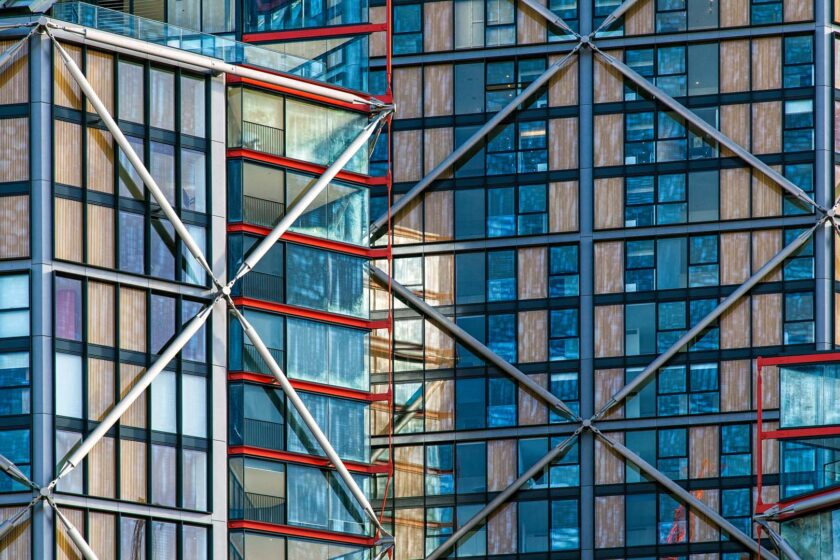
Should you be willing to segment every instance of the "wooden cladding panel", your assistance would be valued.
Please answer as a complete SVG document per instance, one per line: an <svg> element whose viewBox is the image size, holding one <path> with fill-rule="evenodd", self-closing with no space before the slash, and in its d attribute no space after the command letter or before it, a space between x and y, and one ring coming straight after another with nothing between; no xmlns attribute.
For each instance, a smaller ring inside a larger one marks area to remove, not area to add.
<svg viewBox="0 0 840 560"><path fill-rule="evenodd" d="M116 455L115 450L115 441L113 437L103 437L91 451L88 457L88 489L90 495L105 498L116 498L116 484L115 459Z"/></svg>
<svg viewBox="0 0 840 560"><path fill-rule="evenodd" d="M17 258L22 258L30 256L29 195L0 196L0 259Z"/></svg>
<svg viewBox="0 0 840 560"><path fill-rule="evenodd" d="M395 489L395 494L396 498L407 497L423 496L424 492L424 448L421 444L417 446L402 446L394 449L394 464L395 476L394 481Z"/></svg>
<svg viewBox="0 0 840 560"><path fill-rule="evenodd" d="M719 476L719 430L717 426L694 426L689 429L690 458L689 471L689 479L715 478Z"/></svg>
<svg viewBox="0 0 840 560"><path fill-rule="evenodd" d="M539 425L548 423L548 411L547 406L544 401L529 389L521 385L518 390L518 403L519 425ZM545 374L532 374L528 376L538 385L547 388L548 384L548 376Z"/></svg>
<svg viewBox="0 0 840 560"><path fill-rule="evenodd" d="M720 0L720 23L721 27L739 27L749 25L750 20L749 16L750 0Z"/></svg>
<svg viewBox="0 0 840 560"><path fill-rule="evenodd" d="M609 114L607 115L595 115L594 120L595 135L594 144L594 163L595 167L621 165L624 163L623 144L624 140L623 119L623 114Z"/></svg>
<svg viewBox="0 0 840 560"><path fill-rule="evenodd" d="M782 104L779 100L770 102L754 103L752 107L752 151L756 154L763 154L778 153L782 151Z"/></svg>
<svg viewBox="0 0 840 560"><path fill-rule="evenodd" d="M394 215L392 228L394 244L409 244L422 242L423 238L422 232L423 222L423 215L422 198L418 197L410 201L404 208ZM394 196L395 203L402 195L395 196Z"/></svg>
<svg viewBox="0 0 840 560"><path fill-rule="evenodd" d="M104 360L95 358L88 358L88 418L95 421L101 421L114 404L115 388L115 370L114 363L108 360Z"/></svg>
<svg viewBox="0 0 840 560"><path fill-rule="evenodd" d="M29 119L25 118L18 118L2 119L0 129L0 182L25 181L29 179Z"/></svg>
<svg viewBox="0 0 840 560"><path fill-rule="evenodd" d="M114 105L113 101L114 91L114 64L113 55L104 52L88 49L86 55L86 76L97 95L103 103L110 114L114 115ZM88 101L86 104L88 112L95 112L92 106Z"/></svg>
<svg viewBox="0 0 840 560"><path fill-rule="evenodd" d="M421 67L403 67L399 68L394 68L392 76L394 101L399 108L398 118L405 119L422 117L422 108L423 98L418 94L422 89L422 80Z"/></svg>
<svg viewBox="0 0 840 560"><path fill-rule="evenodd" d="M489 492L501 491L508 487L517 477L516 467L517 465L517 445L516 440L508 439L502 440L491 440L487 442L487 455L488 459L487 472L487 487Z"/></svg>
<svg viewBox="0 0 840 560"><path fill-rule="evenodd" d="M720 170L720 214L721 220L729 220L746 219L750 217L750 168L731 168Z"/></svg>
<svg viewBox="0 0 840 560"><path fill-rule="evenodd" d="M720 320L720 345L722 349L739 348L745 348L750 346L750 302L748 297L744 297L722 314Z"/></svg>
<svg viewBox="0 0 840 560"><path fill-rule="evenodd" d="M721 412L732 412L749 410L751 406L750 390L751 386L751 364L749 360L739 360L735 361L723 361L720 365L720 404Z"/></svg>
<svg viewBox="0 0 840 560"><path fill-rule="evenodd" d="M625 13L625 36L645 35L654 33L654 0L640 0Z"/></svg>
<svg viewBox="0 0 840 560"><path fill-rule="evenodd" d="M761 294L752 296L752 346L773 346L782 344L782 294Z"/></svg>
<svg viewBox="0 0 840 560"><path fill-rule="evenodd" d="M429 243L433 242L448 241L454 239L454 216L453 191L435 191L425 193L424 201L424 230L425 242Z"/></svg>
<svg viewBox="0 0 840 560"><path fill-rule="evenodd" d="M450 126L443 128L424 129L424 174L428 173L443 160L452 153L454 140L453 135L453 130ZM449 178L453 175L450 167L440 175L441 179Z"/></svg>
<svg viewBox="0 0 840 560"><path fill-rule="evenodd" d="M77 262L82 262L82 238L79 234L82 229L82 204L77 201L61 198L54 198L55 208L55 258Z"/></svg>
<svg viewBox="0 0 840 560"><path fill-rule="evenodd" d="M394 513L395 541L395 560L415 560L424 556L424 520L425 510L422 508L404 508L396 509Z"/></svg>
<svg viewBox="0 0 840 560"><path fill-rule="evenodd" d="M54 75L54 101L56 105L73 108L81 111L81 92L80 88L71 75L59 53L55 51L53 55ZM79 67L82 67L82 56L81 47L66 43L62 43L63 48Z"/></svg>
<svg viewBox="0 0 840 560"><path fill-rule="evenodd" d="M728 233L721 233L720 237L721 259L721 285L741 284L750 276L750 236L749 232L730 232Z"/></svg>
<svg viewBox="0 0 840 560"><path fill-rule="evenodd" d="M753 217L763 217L780 216L782 213L782 188L775 182L759 171L754 171L752 175L752 213ZM780 171L777 165L773 167L778 171Z"/></svg>
<svg viewBox="0 0 840 560"><path fill-rule="evenodd" d="M517 514L518 512L517 503L507 503L500 507L488 517L487 526L487 552L492 555L505 554L515 554L517 550L517 543L518 529Z"/></svg>
<svg viewBox="0 0 840 560"><path fill-rule="evenodd" d="M427 381L425 385L425 427L427 432L440 431L449 431L454 429L454 409L455 405L454 388L454 380L439 380Z"/></svg>
<svg viewBox="0 0 840 560"><path fill-rule="evenodd" d="M87 188L93 191L114 194L114 149L112 137L109 132L95 128L89 127L87 131Z"/></svg>
<svg viewBox="0 0 840 560"><path fill-rule="evenodd" d="M563 182L554 182L549 184L549 230L551 233L566 232L573 232L578 230L579 226L578 218L579 212L578 200L579 192L577 181L567 181Z"/></svg>
<svg viewBox="0 0 840 560"><path fill-rule="evenodd" d="M784 21L786 22L809 21L814 19L814 14L813 12L814 4L812 0L784 0Z"/></svg>
<svg viewBox="0 0 840 560"><path fill-rule="evenodd" d="M453 46L453 5L452 0L445 0L441 1L433 2L423 4L423 15L424 21L423 29L430 30L424 34L424 51L427 52L452 50Z"/></svg>
<svg viewBox="0 0 840 560"><path fill-rule="evenodd" d="M599 242L594 244L595 270L595 294L620 293L624 291L624 241L612 241L608 242Z"/></svg>
<svg viewBox="0 0 840 560"><path fill-rule="evenodd" d="M762 464L761 466L763 474L775 474L779 472L779 452L780 444L779 440L762 440ZM779 429L779 422L764 422L762 426L763 431L771 431ZM753 466L755 470L756 465Z"/></svg>
<svg viewBox="0 0 840 560"><path fill-rule="evenodd" d="M384 57L387 53L387 36L385 32L378 32L370 35L369 46L370 57ZM371 6L369 9L369 18L371 23L386 23L387 19L388 11L385 6Z"/></svg>
<svg viewBox="0 0 840 560"><path fill-rule="evenodd" d="M31 518L25 520L4 537L4 545L0 553L0 559L5 560L12 560L27 559L31 558L31 539L30 534L31 522ZM20 506L16 505L15 506L0 508L0 520L4 521L20 511Z"/></svg>
<svg viewBox="0 0 840 560"><path fill-rule="evenodd" d="M120 320L120 348L122 349L140 352L145 352L147 335L146 328L146 291L124 287L120 287Z"/></svg>
<svg viewBox="0 0 840 560"><path fill-rule="evenodd" d="M437 254L424 256L425 263L424 270L424 283L425 289L424 298L427 303L434 306L439 306L452 305L454 301L454 255L450 254Z"/></svg>
<svg viewBox="0 0 840 560"><path fill-rule="evenodd" d="M429 321L424 321L425 359L425 367L427 370L438 369L447 369L455 367L455 344L453 339Z"/></svg>
<svg viewBox="0 0 840 560"><path fill-rule="evenodd" d="M717 525L701 514L691 510L689 513L689 533L691 538L691 542L707 542L720 540L720 535ZM695 497L707 505L714 511L719 511L720 494L718 489L706 489L692 492ZM693 555L691 560L698 560Z"/></svg>
<svg viewBox="0 0 840 560"><path fill-rule="evenodd" d="M411 130L409 131L396 131L393 133L394 173L394 182L400 182L416 181L421 178L422 168L422 131L418 130Z"/></svg>
<svg viewBox="0 0 840 560"><path fill-rule="evenodd" d="M624 227L624 180L621 176L611 178L599 178L594 180L594 229L611 229Z"/></svg>
<svg viewBox="0 0 840 560"><path fill-rule="evenodd" d="M544 43L546 40L546 31L547 25L545 19L525 2L516 2L517 10L516 20L517 30L517 44L521 45L528 44ZM546 0L534 0L545 7Z"/></svg>
<svg viewBox="0 0 840 560"><path fill-rule="evenodd" d="M123 439L120 443L120 498L129 501L147 503L147 444L143 442Z"/></svg>
<svg viewBox="0 0 840 560"><path fill-rule="evenodd" d="M609 305L607 306L596 306L594 310L595 338L595 358L621 356L624 352L624 305Z"/></svg>
<svg viewBox="0 0 840 560"><path fill-rule="evenodd" d="M624 495L614 496L596 496L595 501L595 548L607 548L620 547L624 545L625 524L624 513Z"/></svg>
<svg viewBox="0 0 840 560"><path fill-rule="evenodd" d="M751 63L752 75L752 90L763 90L778 89L782 87L782 37L775 37L761 37L753 39L751 45L752 59Z"/></svg>
<svg viewBox="0 0 840 560"><path fill-rule="evenodd" d="M522 363L541 362L547 361L547 349L548 315L547 310L536 310L532 311L519 311L518 316L518 361Z"/></svg>
<svg viewBox="0 0 840 560"><path fill-rule="evenodd" d="M596 54L594 57L594 103L619 102L624 100L624 81L623 74L605 61L604 59ZM619 60L623 60L623 51L619 50L607 50L605 53Z"/></svg>
<svg viewBox="0 0 840 560"><path fill-rule="evenodd" d="M782 230L762 230L752 232L752 267L754 271L758 270L766 263L782 250ZM781 271L782 267L780 265L764 278L762 282L780 281L782 278Z"/></svg>
<svg viewBox="0 0 840 560"><path fill-rule="evenodd" d="M579 57L576 53L549 81L548 88L549 105L553 107L564 106L572 106L578 104L578 94L579 90L578 81L579 67L578 63ZM549 57L548 64L551 65L562 59L566 55L555 55Z"/></svg>
<svg viewBox="0 0 840 560"><path fill-rule="evenodd" d="M750 87L750 44L748 39L739 40L721 41L720 46L720 67L725 69L720 76L720 93L728 93L748 91Z"/></svg>
<svg viewBox="0 0 840 560"><path fill-rule="evenodd" d="M114 347L114 340L115 326L115 289L112 284L90 281L88 285L87 297L88 301L88 343Z"/></svg>
<svg viewBox="0 0 840 560"><path fill-rule="evenodd" d="M115 241L114 228L114 208L91 204L87 204L87 234L88 264L108 268L114 268Z"/></svg>
<svg viewBox="0 0 840 560"><path fill-rule="evenodd" d="M116 558L116 514L91 511L88 513L89 521L89 536L88 541L90 545L99 558Z"/></svg>
<svg viewBox="0 0 840 560"><path fill-rule="evenodd" d="M595 485L620 484L624 483L625 473L625 465L623 457L612 449L608 444L604 443L602 439L595 437ZM606 436L623 444L624 442L624 432L614 432L612 433L605 433Z"/></svg>
<svg viewBox="0 0 840 560"><path fill-rule="evenodd" d="M452 115L453 111L453 64L443 64L441 65L432 65L424 67L423 94L424 113L425 117Z"/></svg>
<svg viewBox="0 0 840 560"><path fill-rule="evenodd" d="M82 560L83 557L71 540L64 524L60 522L56 524L56 560ZM62 507L61 511L69 521L82 534L84 534L85 519L84 512L81 510ZM27 543L26 552L21 556L13 558L18 559L31 558L31 553L29 549L29 543Z"/></svg>
<svg viewBox="0 0 840 560"><path fill-rule="evenodd" d="M141 394L138 398L121 417L120 421L120 425L138 428L146 428L147 423L146 412L146 402L148 391ZM122 363L120 365L120 382L119 399L123 399L139 377L145 372L145 368L139 365Z"/></svg>
<svg viewBox="0 0 840 560"><path fill-rule="evenodd" d="M750 146L750 104L731 104L721 106L720 111L720 116L721 132L744 148L749 150ZM725 157L734 157L734 153L724 147L721 154Z"/></svg>
<svg viewBox="0 0 840 560"><path fill-rule="evenodd" d="M763 366L762 370L763 388L760 396L762 403L763 410L779 408L779 370L778 366ZM752 375L754 401L753 408L757 408L758 391L756 386L757 382L757 375ZM757 365L755 369L757 372Z"/></svg>
<svg viewBox="0 0 840 560"><path fill-rule="evenodd" d="M82 153L81 128L79 124L56 120L54 128L55 141L54 146L55 174L55 182L76 187L82 187L82 168L81 157Z"/></svg>
<svg viewBox="0 0 840 560"><path fill-rule="evenodd" d="M578 168L578 155L579 151L578 140L578 117L565 118L551 119L549 122L549 136L548 140L549 162L549 168L552 170L566 170Z"/></svg>
<svg viewBox="0 0 840 560"><path fill-rule="evenodd" d="M518 293L519 300L535 299L539 299L547 297L547 279L548 273L547 250L544 246L534 248L523 248L518 250L518 271L517 275Z"/></svg>
<svg viewBox="0 0 840 560"><path fill-rule="evenodd" d="M2 73L0 73L0 105L24 103L29 100L28 46L28 45L28 40L15 54L3 69ZM19 41L19 39L0 41L0 51L4 52Z"/></svg>
<svg viewBox="0 0 840 560"><path fill-rule="evenodd" d="M600 410L625 384L625 379L624 370L620 368L615 368L611 369L603 369L595 370L594 377L595 410ZM623 404L617 404L603 418L608 419L624 418L624 409Z"/></svg>

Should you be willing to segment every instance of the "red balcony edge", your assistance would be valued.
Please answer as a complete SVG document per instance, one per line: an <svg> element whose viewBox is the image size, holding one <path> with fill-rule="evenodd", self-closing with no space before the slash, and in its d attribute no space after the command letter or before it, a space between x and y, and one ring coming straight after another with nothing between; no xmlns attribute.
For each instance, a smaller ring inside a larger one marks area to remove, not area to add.
<svg viewBox="0 0 840 560"><path fill-rule="evenodd" d="M326 166L316 164L282 156L277 156L245 148L227 148L227 158L244 158L250 160L282 166L287 168L304 172L320 176L326 171ZM351 182L368 186L378 186L386 184L388 177L375 177L344 170L342 170L336 175L336 179L343 181Z"/></svg>
<svg viewBox="0 0 840 560"><path fill-rule="evenodd" d="M761 440L804 438L827 436L840 436L840 426L831 426L829 427L817 427L799 428L764 431L759 432L759 436Z"/></svg>
<svg viewBox="0 0 840 560"><path fill-rule="evenodd" d="M297 464L312 466L320 468L334 468L334 465L326 458L285 451L279 451L250 446L230 446L228 450L229 455L245 455L282 461ZM349 471L364 474L385 474L389 472L389 466L385 464L372 465L350 461L343 461Z"/></svg>
<svg viewBox="0 0 840 560"><path fill-rule="evenodd" d="M226 74L226 82L229 86L239 84L250 85L275 92L293 95L293 96L310 100L327 105L350 110L356 112L367 114L371 113L370 109L360 105L330 98L325 96L303 91L289 87L281 86L264 82L259 80ZM330 85L326 83L313 81L297 76L292 76L302 81L314 84L338 91L355 93L363 97L369 94L347 90ZM247 65L243 66L262 71L266 69L254 67Z"/></svg>
<svg viewBox="0 0 840 560"><path fill-rule="evenodd" d="M321 530L301 528L292 526L253 521L242 520L228 521L228 529L240 529L261 531L279 535L307 538L366 547L371 547L375 545L376 539L372 537L364 537L349 535Z"/></svg>
<svg viewBox="0 0 840 560"><path fill-rule="evenodd" d="M384 321L373 321L335 314L328 312L302 308L285 304L274 303L247 297L235 297L233 300L235 305L240 306L240 305L257 309L282 313L287 315L321 321L369 330L375 330L383 327L378 325Z"/></svg>
<svg viewBox="0 0 840 560"><path fill-rule="evenodd" d="M370 402L375 402L390 401L391 397L391 392L381 393L375 393L299 380L290 379L291 385L297 390L355 400ZM244 371L228 371L228 381L248 381L268 385L274 385L277 383L272 376L260 373Z"/></svg>
<svg viewBox="0 0 840 560"><path fill-rule="evenodd" d="M254 43L273 41L285 41L310 38L316 38L366 34L383 31L386 31L387 27L386 23L363 23L365 24L344 25L325 27L321 27L283 31L278 31L256 32L243 34L242 38L243 42Z"/></svg>
<svg viewBox="0 0 840 560"><path fill-rule="evenodd" d="M367 248L299 233L287 232L281 238L281 240L325 249L337 252L374 259L387 258L388 254L387 248ZM227 232L232 233L244 232L261 236L266 236L271 232L271 228L243 223L233 223L227 225Z"/></svg>
<svg viewBox="0 0 840 560"><path fill-rule="evenodd" d="M768 358L762 357L756 358L757 367L780 365L819 363L833 361L840 361L840 352L824 352L820 353L773 357Z"/></svg>

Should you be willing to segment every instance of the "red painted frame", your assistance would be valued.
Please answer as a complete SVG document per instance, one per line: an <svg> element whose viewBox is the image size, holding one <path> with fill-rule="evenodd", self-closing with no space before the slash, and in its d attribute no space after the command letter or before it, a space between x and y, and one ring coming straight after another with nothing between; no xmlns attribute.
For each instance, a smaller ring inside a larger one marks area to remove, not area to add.
<svg viewBox="0 0 840 560"><path fill-rule="evenodd" d="M804 499L831 493L840 492L840 487L835 487L804 494L788 500L781 500L778 504L766 503L762 501L763 476L762 471L763 458L762 443L767 440L773 440L828 436L840 436L840 426L830 426L795 428L764 431L763 426L763 386L762 371L764 366L778 366L804 364L814 364L830 362L840 362L840 352L823 352L818 353L768 358L758 357L756 361L757 367L756 392L757 408L756 456L757 486L756 513L763 513L775 505L783 507L796 503Z"/></svg>
<svg viewBox="0 0 840 560"><path fill-rule="evenodd" d="M242 158L254 161L276 165L318 176L323 175L327 167L313 163L286 157L273 155L245 148L227 148L227 159L234 158ZM374 177L353 172L342 170L336 176L337 180L355 183L368 186L380 186L385 184L385 179L380 177Z"/></svg>
<svg viewBox="0 0 840 560"><path fill-rule="evenodd" d="M370 330L374 330L388 327L389 321L374 321L347 316L284 304L269 302L252 298L244 297L234 297L233 302L237 307L243 306L261 310L276 312L291 316L304 318L352 327Z"/></svg>
<svg viewBox="0 0 840 560"><path fill-rule="evenodd" d="M378 259L387 258L388 253L386 248L367 248L317 237L291 232L287 232L282 235L280 239L284 241L310 246L332 251L363 257L370 259ZM271 228L242 223L232 223L227 226L227 233L234 233L243 232L265 237L271 232Z"/></svg>
<svg viewBox="0 0 840 560"><path fill-rule="evenodd" d="M324 27L319 27L282 31L257 32L253 33L243 34L243 42L253 43L285 41L291 41L305 39L318 39L326 37L347 36L366 34L383 31L386 31L387 24L381 23L364 23L366 24L343 25Z"/></svg>
<svg viewBox="0 0 840 560"><path fill-rule="evenodd" d="M313 529L284 525L253 521L241 520L228 521L228 528L232 530L243 529L270 533L278 535L322 540L336 543L354 545L362 547L372 547L376 544L376 539L372 537L364 537Z"/></svg>
<svg viewBox="0 0 840 560"><path fill-rule="evenodd" d="M385 393L375 393L299 380L290 379L291 385L297 390L355 400L370 402L382 402L386 401L390 402L392 394L390 391ZM276 385L277 383L273 377L269 375L260 373L245 371L229 371L228 376L228 381L248 381L268 385Z"/></svg>

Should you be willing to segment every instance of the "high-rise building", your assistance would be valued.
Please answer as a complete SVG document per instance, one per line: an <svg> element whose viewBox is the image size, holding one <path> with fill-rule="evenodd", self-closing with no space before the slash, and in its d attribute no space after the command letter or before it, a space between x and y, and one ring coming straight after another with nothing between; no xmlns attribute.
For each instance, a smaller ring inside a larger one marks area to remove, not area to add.
<svg viewBox="0 0 840 560"><path fill-rule="evenodd" d="M0 376L0 520L0 557L21 558L412 560L463 557L503 560L833 558L839 554L836 386L840 265L836 259L837 79L840 12L827 0L475 0L393 1L146 0L56 4L10 0L0 4Z"/></svg>

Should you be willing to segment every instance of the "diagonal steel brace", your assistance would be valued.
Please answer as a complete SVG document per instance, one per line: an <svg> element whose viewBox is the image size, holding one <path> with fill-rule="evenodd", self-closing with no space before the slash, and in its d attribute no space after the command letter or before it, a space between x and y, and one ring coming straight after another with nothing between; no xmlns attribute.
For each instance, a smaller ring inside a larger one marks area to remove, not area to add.
<svg viewBox="0 0 840 560"><path fill-rule="evenodd" d="M792 547L780 534L773 530L765 520L761 519L756 519L756 523L763 529L779 551L788 560L802 560L796 551Z"/></svg>

